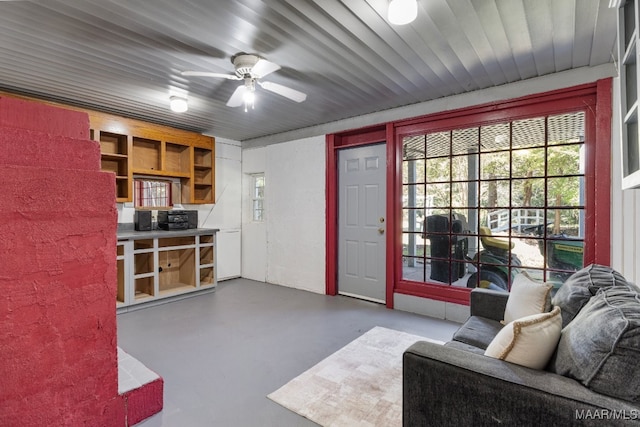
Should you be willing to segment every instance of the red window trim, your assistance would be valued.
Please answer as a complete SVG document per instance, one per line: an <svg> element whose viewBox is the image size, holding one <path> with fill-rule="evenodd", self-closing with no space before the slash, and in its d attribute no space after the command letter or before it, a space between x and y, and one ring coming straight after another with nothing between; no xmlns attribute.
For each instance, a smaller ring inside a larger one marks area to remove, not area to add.
<svg viewBox="0 0 640 427"><path fill-rule="evenodd" d="M443 112L335 134L327 135L327 167L326 178L327 192L326 257L326 294L337 295L337 153L341 148L387 141L387 224L391 232L387 233L387 307L393 308L393 294L397 293L468 305L470 289L405 281L401 279L401 259L397 254L401 253L401 223L397 218L402 206L398 193L401 187L402 138L408 135L431 131L540 116L579 110L584 110L586 119L585 139L587 168L585 177L587 188L585 206L587 213L585 243L585 264L596 263L608 265L610 261L610 213L611 149L612 79L608 78L593 83L487 104Z"/></svg>

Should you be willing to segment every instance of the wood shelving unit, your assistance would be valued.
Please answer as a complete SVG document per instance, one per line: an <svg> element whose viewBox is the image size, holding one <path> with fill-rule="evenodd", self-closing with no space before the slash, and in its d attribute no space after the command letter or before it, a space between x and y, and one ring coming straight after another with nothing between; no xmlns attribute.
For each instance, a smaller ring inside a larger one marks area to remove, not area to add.
<svg viewBox="0 0 640 427"><path fill-rule="evenodd" d="M182 192L181 203L199 204L215 202L215 161L214 138L191 132L91 111L86 111L90 116L91 138L100 142L102 170L114 172L116 176L116 202L129 202L133 200L133 175L141 175L155 177L176 178L180 180Z"/></svg>

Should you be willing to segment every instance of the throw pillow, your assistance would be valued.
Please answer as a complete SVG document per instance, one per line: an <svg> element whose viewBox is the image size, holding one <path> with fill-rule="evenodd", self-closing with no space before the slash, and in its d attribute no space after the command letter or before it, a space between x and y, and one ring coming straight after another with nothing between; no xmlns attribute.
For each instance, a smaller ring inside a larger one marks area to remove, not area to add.
<svg viewBox="0 0 640 427"><path fill-rule="evenodd" d="M523 317L548 311L551 292L553 288L552 285L535 281L530 278L527 274L523 272L515 276L507 302L505 310L503 323L506 324Z"/></svg>
<svg viewBox="0 0 640 427"><path fill-rule="evenodd" d="M537 314L525 317L507 324L495 337L485 351L486 356L496 358L535 369L542 369L546 366L554 352L561 334L561 317L560 308L556 307L550 312Z"/></svg>
<svg viewBox="0 0 640 427"><path fill-rule="evenodd" d="M640 296L634 287L617 286L600 290L577 315L574 320L563 329L556 353L550 364L550 370L558 374L574 378L592 390L603 394L635 402L640 402L640 317Z"/></svg>
<svg viewBox="0 0 640 427"><path fill-rule="evenodd" d="M622 275L610 267L600 265L596 264L592 264L576 272L568 278L558 290L552 300L553 306L558 306L562 309L563 327L565 327L571 322L592 296L596 294L599 289L615 286L628 286L627 282Z"/></svg>

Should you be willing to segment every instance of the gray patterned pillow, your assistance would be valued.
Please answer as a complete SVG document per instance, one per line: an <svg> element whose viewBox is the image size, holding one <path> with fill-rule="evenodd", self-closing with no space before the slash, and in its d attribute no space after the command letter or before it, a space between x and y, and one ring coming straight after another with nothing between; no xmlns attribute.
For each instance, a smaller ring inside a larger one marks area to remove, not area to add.
<svg viewBox="0 0 640 427"><path fill-rule="evenodd" d="M552 300L552 305L561 307L562 314L562 324L563 328L567 326L587 303L592 296L596 294L599 289L614 286L628 286L627 281L622 275L610 267L600 265L596 264L592 264L576 272L568 278L566 282L559 288Z"/></svg>
<svg viewBox="0 0 640 427"><path fill-rule="evenodd" d="M578 314L575 318L562 332L556 352L549 366L550 370L558 374L573 378L596 392L634 402L640 402L640 326L640 295L634 287L616 286L600 290Z"/></svg>

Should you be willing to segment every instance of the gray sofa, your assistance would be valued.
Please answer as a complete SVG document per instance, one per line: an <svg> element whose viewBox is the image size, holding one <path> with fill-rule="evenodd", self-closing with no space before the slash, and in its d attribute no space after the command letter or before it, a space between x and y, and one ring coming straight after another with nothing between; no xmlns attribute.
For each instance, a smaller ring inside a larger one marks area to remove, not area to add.
<svg viewBox="0 0 640 427"><path fill-rule="evenodd" d="M403 358L403 426L469 426L500 425L505 426L640 425L640 298L636 287L610 268L596 265L585 268L566 281L551 302L562 308L563 328L557 350L545 370L536 370L483 355L484 351L503 325L501 324L509 293L477 288L471 291L470 318L458 330L451 341L443 345L426 342L418 342L405 351Z"/></svg>

